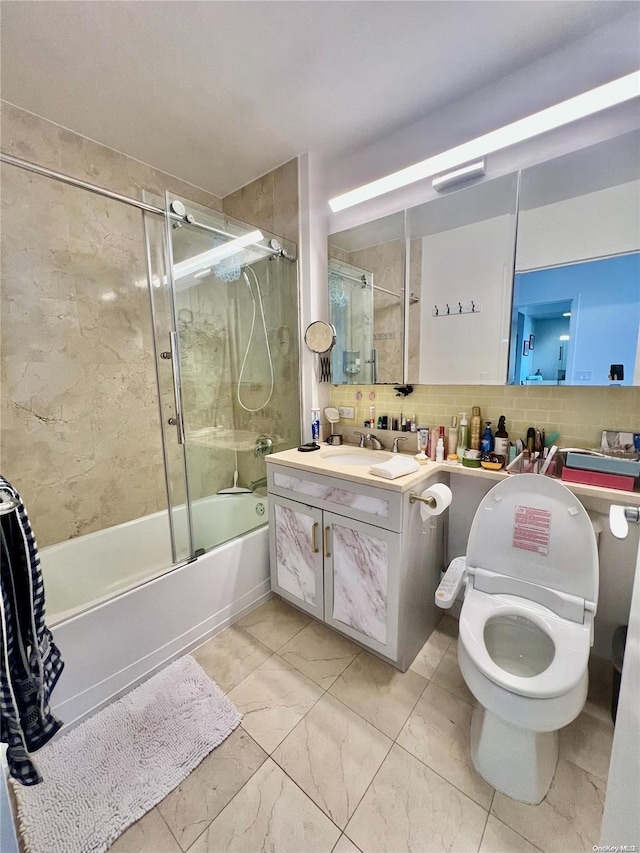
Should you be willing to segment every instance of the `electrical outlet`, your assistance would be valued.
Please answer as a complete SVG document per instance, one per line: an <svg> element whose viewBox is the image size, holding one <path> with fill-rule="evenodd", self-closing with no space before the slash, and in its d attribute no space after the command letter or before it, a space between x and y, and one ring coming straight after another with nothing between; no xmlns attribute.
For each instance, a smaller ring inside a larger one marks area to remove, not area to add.
<svg viewBox="0 0 640 853"><path fill-rule="evenodd" d="M339 407L338 411L340 418L345 419L354 419L355 415L355 411L354 407Z"/></svg>

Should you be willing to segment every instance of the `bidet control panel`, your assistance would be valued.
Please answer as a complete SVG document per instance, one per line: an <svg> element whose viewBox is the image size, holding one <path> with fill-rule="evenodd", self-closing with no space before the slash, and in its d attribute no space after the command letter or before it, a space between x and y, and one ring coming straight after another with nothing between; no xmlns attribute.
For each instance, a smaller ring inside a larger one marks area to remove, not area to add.
<svg viewBox="0 0 640 853"><path fill-rule="evenodd" d="M435 603L440 607L444 609L449 609L455 600L466 575L466 556L454 558L451 562L435 593Z"/></svg>

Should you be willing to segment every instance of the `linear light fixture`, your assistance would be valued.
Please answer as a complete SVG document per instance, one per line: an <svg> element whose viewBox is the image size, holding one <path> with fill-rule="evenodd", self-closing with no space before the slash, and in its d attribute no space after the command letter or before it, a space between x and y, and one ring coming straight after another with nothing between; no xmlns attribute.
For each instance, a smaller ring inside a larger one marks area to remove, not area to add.
<svg viewBox="0 0 640 853"><path fill-rule="evenodd" d="M608 108L640 96L640 70L627 75L488 133L408 167L333 198L329 202L332 211L336 212L455 167L467 162L529 139Z"/></svg>
<svg viewBox="0 0 640 853"><path fill-rule="evenodd" d="M250 245L257 244L265 238L261 230L255 230L231 240L219 246L174 265L174 276L175 280L194 274L208 266L212 266Z"/></svg>
<svg viewBox="0 0 640 853"><path fill-rule="evenodd" d="M436 178L432 182L433 190L440 191L453 185L469 180L474 177L478 177L485 174L485 160L484 159L447 173Z"/></svg>

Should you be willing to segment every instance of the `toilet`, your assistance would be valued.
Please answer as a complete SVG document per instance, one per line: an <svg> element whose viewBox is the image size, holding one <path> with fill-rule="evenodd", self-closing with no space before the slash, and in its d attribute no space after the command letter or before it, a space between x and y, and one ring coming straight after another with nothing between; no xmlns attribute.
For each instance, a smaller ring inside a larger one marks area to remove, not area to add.
<svg viewBox="0 0 640 853"><path fill-rule="evenodd" d="M470 736L471 755L477 771L497 790L517 800L536 805L545 797L553 778L558 758L558 731L579 715L587 698L589 650L593 642L593 624L598 598L599 575L596 537L589 516L577 498L560 482L536 474L522 474L503 480L487 493L477 510L471 528L463 571L454 572L466 585L460 617L458 648L459 669L477 701L472 717Z"/></svg>

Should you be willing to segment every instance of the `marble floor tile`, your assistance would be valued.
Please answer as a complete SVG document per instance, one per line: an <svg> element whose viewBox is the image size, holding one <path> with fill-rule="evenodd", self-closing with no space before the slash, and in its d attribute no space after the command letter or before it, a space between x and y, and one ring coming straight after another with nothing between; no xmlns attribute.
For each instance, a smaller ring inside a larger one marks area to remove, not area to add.
<svg viewBox="0 0 640 853"><path fill-rule="evenodd" d="M157 808L182 848L185 852L189 847L235 795L266 759L268 755L239 727L219 746L209 754L180 785L158 804Z"/></svg>
<svg viewBox="0 0 640 853"><path fill-rule="evenodd" d="M330 693L392 739L396 738L427 684L425 678L410 670L403 673L391 665L368 653L363 651L338 678L329 689Z"/></svg>
<svg viewBox="0 0 640 853"><path fill-rule="evenodd" d="M391 740L329 694L325 694L277 749L273 754L273 758L316 804L322 808L339 827L344 828L392 745Z"/></svg>
<svg viewBox="0 0 640 853"><path fill-rule="evenodd" d="M336 845L333 849L332 853L360 853L359 849L355 845L345 834L342 834Z"/></svg>
<svg viewBox="0 0 640 853"><path fill-rule="evenodd" d="M279 655L326 690L360 652L360 648L336 632L313 619L308 625L280 649Z"/></svg>
<svg viewBox="0 0 640 853"><path fill-rule="evenodd" d="M450 617L445 616L430 636L412 663L410 669L427 679L431 678L454 639L450 623L458 624Z"/></svg>
<svg viewBox="0 0 640 853"><path fill-rule="evenodd" d="M181 853L180 847L158 811L154 808L126 830L109 849L115 853Z"/></svg>
<svg viewBox="0 0 640 853"><path fill-rule="evenodd" d="M485 809L489 810L495 790L476 771L472 762L469 746L469 734L472 706L432 682L427 687L397 739L399 744L474 800Z"/></svg>
<svg viewBox="0 0 640 853"><path fill-rule="evenodd" d="M453 642L437 667L432 677L432 681L447 690L451 693L469 704L474 705L476 700L471 692L468 688L460 671L457 658L457 647Z"/></svg>
<svg viewBox="0 0 640 853"><path fill-rule="evenodd" d="M500 820L546 853L592 851L594 845L598 843L605 793L605 782L560 757L552 784L544 800L538 806L518 802L496 792L492 806L492 813Z"/></svg>
<svg viewBox="0 0 640 853"><path fill-rule="evenodd" d="M224 692L228 692L256 668L272 655L272 651L236 625L232 625L194 651L192 655L209 675L220 687Z"/></svg>
<svg viewBox="0 0 640 853"><path fill-rule="evenodd" d="M271 759L267 760L245 786L211 824L190 849L190 853L254 853L258 851L273 851L279 853L330 853L339 837L340 831L326 816L286 775Z"/></svg>
<svg viewBox="0 0 640 853"><path fill-rule="evenodd" d="M480 847L479 853L537 853L538 848L533 845L497 819L493 815L489 815Z"/></svg>
<svg viewBox="0 0 640 853"><path fill-rule="evenodd" d="M242 727L269 753L273 751L313 706L322 695L324 690L277 655L273 655L231 691L229 697L243 715Z"/></svg>
<svg viewBox="0 0 640 853"><path fill-rule="evenodd" d="M311 618L292 607L277 597L273 597L263 604L243 617L237 624L265 645L274 651L279 649L310 622Z"/></svg>
<svg viewBox="0 0 640 853"><path fill-rule="evenodd" d="M607 781L614 730L613 723L609 721L604 721L584 711L572 723L560 730L559 755L565 759L575 764L587 772L603 780Z"/></svg>
<svg viewBox="0 0 640 853"><path fill-rule="evenodd" d="M487 812L399 746L395 744L371 784L346 829L346 834L364 853L377 853L382 850L391 853L473 853L478 850L487 817Z"/></svg>

